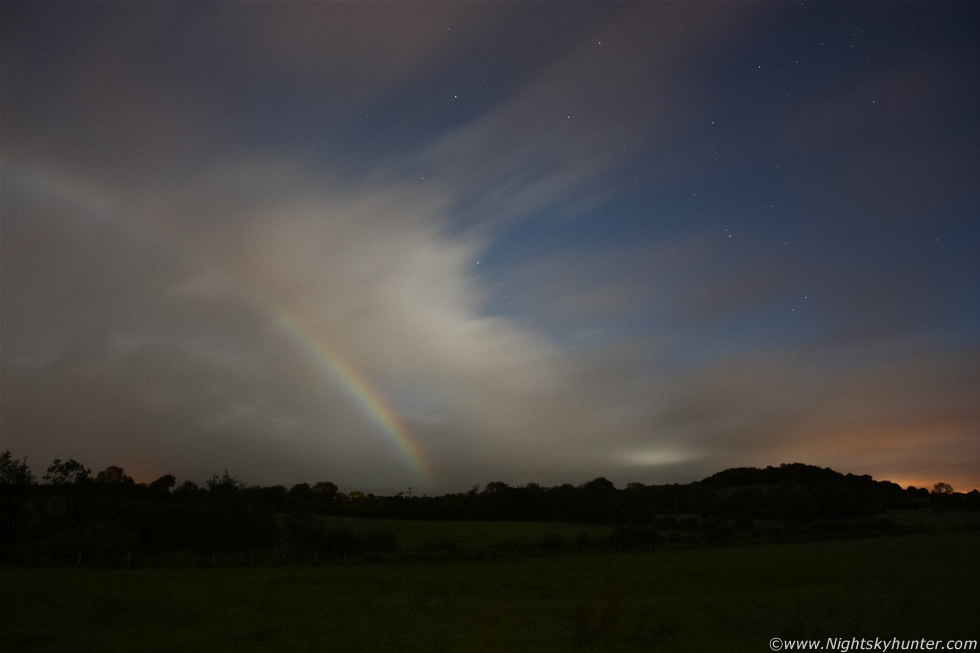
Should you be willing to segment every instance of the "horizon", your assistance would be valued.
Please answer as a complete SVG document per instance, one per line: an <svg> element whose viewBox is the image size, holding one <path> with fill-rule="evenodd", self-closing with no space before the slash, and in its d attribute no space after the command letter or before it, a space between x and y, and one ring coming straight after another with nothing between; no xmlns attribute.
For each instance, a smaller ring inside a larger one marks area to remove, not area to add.
<svg viewBox="0 0 980 653"><path fill-rule="evenodd" d="M508 482L497 479L476 483L453 489L418 485L387 487L368 486L355 484L335 483L333 479L306 479L262 484L250 483L249 479L240 477L228 468L224 468L222 474L214 473L199 482L194 479L175 477L175 488L180 487L185 480L204 489L209 481L226 476L232 478L247 488L272 487L283 487L288 489L305 484L311 486L319 482L333 482L342 494L357 492L382 496L390 496L407 493L411 496L439 496L466 493L472 490L482 490L489 484L502 482L509 487L518 489L533 485L546 489L566 486L581 487L594 480L607 479L597 476L575 482L568 480L545 485L531 480L519 483ZM851 476L862 477L871 475L817 466L799 462L772 465L729 467L696 479L671 483L640 483L652 487L660 486L696 484L722 473L734 470L765 470L796 466L801 466L829 471L845 477ZM873 482L897 484L902 490L924 489L931 492L935 487L945 482L940 480L917 484L872 477ZM27 464L33 476L33 483L37 485L51 485L42 478L45 472L35 472L25 458L18 458L11 453L11 462ZM135 476L119 465L109 465L122 470L135 484L146 486L163 477L143 478ZM93 482L100 470L87 468L83 461L75 461L89 471L88 480ZM952 486L954 494L966 494L980 490L976 488L964 489ZM624 490L636 481L627 481L620 484L610 481L617 490ZM63 464L74 459L57 459Z"/></svg>
<svg viewBox="0 0 980 653"><path fill-rule="evenodd" d="M329 481L350 487L465 487L474 480L550 485L604 477L618 485L691 483L722 470L788 460L924 487L980 488L980 192L980 88L977 4L815 3L116 3L4 3L0 8L0 130L5 138L0 160L0 448L35 461L76 459L96 471L114 464L141 478L206 479L224 469L253 484Z"/></svg>

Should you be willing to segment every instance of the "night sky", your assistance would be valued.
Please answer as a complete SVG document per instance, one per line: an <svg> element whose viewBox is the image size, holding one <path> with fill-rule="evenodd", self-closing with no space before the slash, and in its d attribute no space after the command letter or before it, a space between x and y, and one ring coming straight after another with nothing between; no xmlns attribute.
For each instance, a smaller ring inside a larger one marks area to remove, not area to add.
<svg viewBox="0 0 980 653"><path fill-rule="evenodd" d="M603 475L616 484L689 482L730 467L802 462L923 488L944 480L963 492L980 485L980 9L974 2L854 3L629 3L3 2L0 66L1 355L0 444L41 475L54 458L74 458L97 471L114 464L144 483L166 473L199 483L226 470L250 484L332 481L347 489L443 493L489 482L578 484Z"/></svg>

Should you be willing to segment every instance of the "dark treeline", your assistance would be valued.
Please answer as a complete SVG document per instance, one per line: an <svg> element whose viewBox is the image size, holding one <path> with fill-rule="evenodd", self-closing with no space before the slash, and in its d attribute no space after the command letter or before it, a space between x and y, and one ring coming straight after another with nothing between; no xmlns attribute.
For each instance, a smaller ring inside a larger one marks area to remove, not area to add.
<svg viewBox="0 0 980 653"><path fill-rule="evenodd" d="M80 462L55 460L38 480L24 460L17 460L6 450L0 454L0 562L64 560L75 555L97 560L119 559L135 552L150 556L179 551L202 555L218 552L278 551L284 554L345 557L370 552L395 552L395 537L389 532L354 533L347 529L330 527L330 516L434 520L546 521L604 524L614 527L608 544L634 548L681 540L677 533L699 532L698 542L721 543L732 541L737 534L770 532L829 533L867 529L872 517L903 511L980 511L980 492L956 493L948 484L939 483L932 489L902 488L896 484L801 464L785 464L778 467L729 469L695 483L655 485L631 483L621 490L602 477L582 484L545 487L531 483L519 487L496 481L461 493L438 496L379 496L354 492L345 495L330 481L283 486L250 486L225 471L200 486L188 480L178 486L175 477L167 474L148 484L138 483L114 465L94 475ZM897 525L881 518L875 524Z"/></svg>

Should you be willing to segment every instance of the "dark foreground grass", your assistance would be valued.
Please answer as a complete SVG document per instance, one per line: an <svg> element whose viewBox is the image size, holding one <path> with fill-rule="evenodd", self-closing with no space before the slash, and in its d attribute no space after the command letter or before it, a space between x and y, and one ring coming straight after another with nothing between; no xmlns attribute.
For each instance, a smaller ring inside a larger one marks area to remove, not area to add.
<svg viewBox="0 0 980 653"><path fill-rule="evenodd" d="M771 637L826 639L830 637L977 639L980 634L980 533L973 531L818 543L638 553L571 554L537 558L340 564L254 568L176 569L0 569L0 651L496 651L767 651Z"/></svg>

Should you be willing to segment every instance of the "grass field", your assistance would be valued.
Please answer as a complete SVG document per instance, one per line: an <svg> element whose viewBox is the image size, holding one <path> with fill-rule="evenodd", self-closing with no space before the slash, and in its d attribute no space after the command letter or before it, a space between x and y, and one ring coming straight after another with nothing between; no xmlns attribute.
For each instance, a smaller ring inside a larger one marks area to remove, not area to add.
<svg viewBox="0 0 980 653"><path fill-rule="evenodd" d="M551 522L440 521L426 521L383 519L366 519L351 517L330 516L322 520L326 528L342 528L358 534L380 531L390 532L395 536L399 549L408 552L424 551L442 548L448 545L466 551L503 548L508 545L521 546L532 546L543 538L556 537L573 544L583 534L596 541L608 536L612 528L598 525Z"/></svg>
<svg viewBox="0 0 980 653"><path fill-rule="evenodd" d="M244 568L164 569L0 568L0 650L5 651L508 651L766 651L771 637L968 638L980 636L980 533L973 531L816 543L634 553L569 554L535 558L340 564Z"/></svg>

